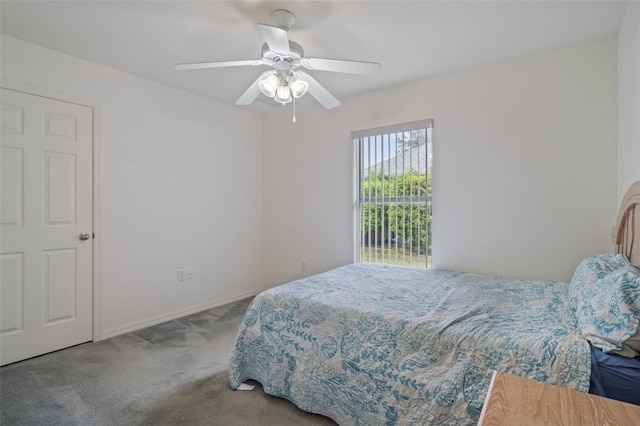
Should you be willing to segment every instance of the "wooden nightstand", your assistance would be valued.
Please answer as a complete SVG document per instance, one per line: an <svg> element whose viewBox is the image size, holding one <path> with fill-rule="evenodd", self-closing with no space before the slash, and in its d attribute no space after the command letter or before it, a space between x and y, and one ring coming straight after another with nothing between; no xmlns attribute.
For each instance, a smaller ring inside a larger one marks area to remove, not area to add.
<svg viewBox="0 0 640 426"><path fill-rule="evenodd" d="M545 425L574 425L579 426L598 425L623 426L640 425L640 406L630 404L532 380L523 378L500 372L494 372L489 390L479 421L478 426L506 425L510 426Z"/></svg>

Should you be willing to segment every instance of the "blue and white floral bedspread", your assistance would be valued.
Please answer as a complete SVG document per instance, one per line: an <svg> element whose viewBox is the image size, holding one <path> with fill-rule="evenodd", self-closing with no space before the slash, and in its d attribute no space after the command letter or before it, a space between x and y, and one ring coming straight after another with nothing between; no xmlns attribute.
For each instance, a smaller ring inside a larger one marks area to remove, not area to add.
<svg viewBox="0 0 640 426"><path fill-rule="evenodd" d="M288 399L304 410L326 415L341 425L462 425L477 423L494 369L583 391L588 391L590 374L590 351L588 343L576 330L576 321L567 304L567 284L542 281L520 280L465 273L360 263L350 265L273 288L255 297L240 328L230 367L230 383L234 389L247 379L259 381L267 393Z"/></svg>

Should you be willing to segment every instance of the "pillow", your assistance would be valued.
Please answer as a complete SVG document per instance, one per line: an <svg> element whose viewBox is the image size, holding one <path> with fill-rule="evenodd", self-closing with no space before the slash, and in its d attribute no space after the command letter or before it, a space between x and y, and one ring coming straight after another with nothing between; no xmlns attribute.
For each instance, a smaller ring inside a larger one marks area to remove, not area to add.
<svg viewBox="0 0 640 426"><path fill-rule="evenodd" d="M630 265L589 283L577 297L576 314L578 327L583 336L595 346L601 349L606 353L612 352L629 357L638 356L637 336L640 325L640 271Z"/></svg>
<svg viewBox="0 0 640 426"><path fill-rule="evenodd" d="M634 357L640 355L640 326L639 326L636 334L628 339L626 341L623 346L623 350L611 350L613 352L626 357Z"/></svg>
<svg viewBox="0 0 640 426"><path fill-rule="evenodd" d="M609 273L630 265L628 260L623 254L601 254L584 259L577 267L569 284L568 290L569 302L570 307L575 310L576 306L576 302L578 297L585 287L594 281L605 277Z"/></svg>

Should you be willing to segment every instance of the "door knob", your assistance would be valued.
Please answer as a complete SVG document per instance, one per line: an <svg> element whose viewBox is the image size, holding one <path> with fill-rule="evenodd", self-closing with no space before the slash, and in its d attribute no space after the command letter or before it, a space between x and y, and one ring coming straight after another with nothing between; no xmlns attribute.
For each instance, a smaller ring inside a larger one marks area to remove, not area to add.
<svg viewBox="0 0 640 426"><path fill-rule="evenodd" d="M79 235L79 239L82 241L88 240L90 237L91 236L87 233L84 232Z"/></svg>

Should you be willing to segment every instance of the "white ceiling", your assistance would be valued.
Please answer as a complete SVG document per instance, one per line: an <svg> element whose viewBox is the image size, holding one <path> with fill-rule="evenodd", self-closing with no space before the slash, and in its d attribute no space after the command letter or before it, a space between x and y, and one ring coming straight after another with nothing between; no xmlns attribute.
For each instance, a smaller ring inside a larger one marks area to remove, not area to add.
<svg viewBox="0 0 640 426"><path fill-rule="evenodd" d="M255 23L274 24L270 16L273 10L284 7L298 17L288 37L305 47L305 56L379 62L384 69L380 75L368 77L316 71L310 73L339 99L352 94L395 85L433 75L462 69L617 33L628 1L277 1L273 2L253 1L21 1L1 0L0 31L5 34L232 105L266 67L243 67L189 71L175 71L174 63L234 60L259 58L263 40ZM272 111L280 105L261 95L250 109L260 112ZM306 95L301 103L315 101Z"/></svg>

